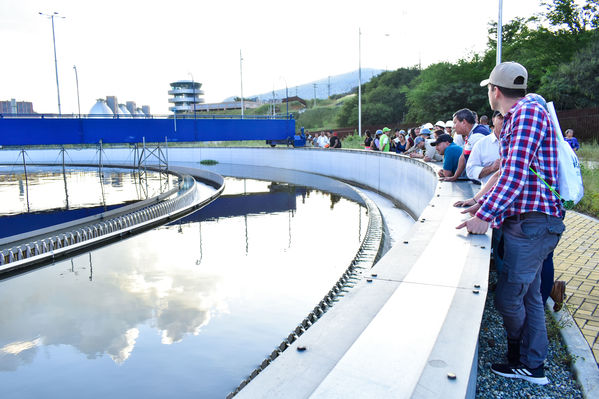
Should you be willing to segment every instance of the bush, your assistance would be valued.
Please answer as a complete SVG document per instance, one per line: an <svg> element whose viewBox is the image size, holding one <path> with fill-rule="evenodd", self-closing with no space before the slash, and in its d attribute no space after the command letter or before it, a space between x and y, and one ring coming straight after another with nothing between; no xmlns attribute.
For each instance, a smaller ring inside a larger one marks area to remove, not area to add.
<svg viewBox="0 0 599 399"><path fill-rule="evenodd" d="M582 174L585 193L581 201L575 206L574 210L580 212L587 214L594 217L599 217L599 169L592 169L583 166L582 170Z"/></svg>
<svg viewBox="0 0 599 399"><path fill-rule="evenodd" d="M365 137L364 136L360 137L360 136L356 134L354 135L346 136L342 141L342 146L343 148L354 149L363 149L364 147L364 141Z"/></svg>

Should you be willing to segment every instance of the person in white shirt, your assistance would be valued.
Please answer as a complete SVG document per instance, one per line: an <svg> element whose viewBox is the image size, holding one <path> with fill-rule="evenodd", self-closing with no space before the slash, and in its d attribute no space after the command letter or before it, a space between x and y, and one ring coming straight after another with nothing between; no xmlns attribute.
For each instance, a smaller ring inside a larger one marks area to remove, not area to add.
<svg viewBox="0 0 599 399"><path fill-rule="evenodd" d="M329 144L329 140L325 133L326 132L321 132L317 142L318 143L318 147L323 148L324 148Z"/></svg>
<svg viewBox="0 0 599 399"><path fill-rule="evenodd" d="M498 170L500 165L500 143L498 139L503 123L503 117L499 112L495 111L493 118L493 134L488 135L476 142L472 149L471 153L467 160L466 171L468 178L480 181L483 185L488 181L492 174Z"/></svg>
<svg viewBox="0 0 599 399"><path fill-rule="evenodd" d="M460 158L457 170L452 177L445 178L445 181L455 181L462 176L465 171L468 158L470 155L473 145L482 138L490 134L489 130L482 126L477 124L474 112L466 108L464 108L454 113L453 126L457 134L463 135L465 142L463 148L463 152Z"/></svg>

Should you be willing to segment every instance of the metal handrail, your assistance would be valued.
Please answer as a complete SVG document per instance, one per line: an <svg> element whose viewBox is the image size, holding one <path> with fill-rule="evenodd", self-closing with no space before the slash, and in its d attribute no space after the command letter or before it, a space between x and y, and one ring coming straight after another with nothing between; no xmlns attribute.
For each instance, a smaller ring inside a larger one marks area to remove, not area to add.
<svg viewBox="0 0 599 399"><path fill-rule="evenodd" d="M31 114L4 114L0 113L0 119L24 118L35 119L130 119L134 120L151 119L173 119L173 114L163 115L133 115L95 114L52 114L48 113L42 114L35 113ZM235 114L208 114L198 110L196 113L184 114L177 114L175 119L233 119L256 120L276 119L278 120L293 119L293 114L285 115L244 115L243 118L239 115Z"/></svg>

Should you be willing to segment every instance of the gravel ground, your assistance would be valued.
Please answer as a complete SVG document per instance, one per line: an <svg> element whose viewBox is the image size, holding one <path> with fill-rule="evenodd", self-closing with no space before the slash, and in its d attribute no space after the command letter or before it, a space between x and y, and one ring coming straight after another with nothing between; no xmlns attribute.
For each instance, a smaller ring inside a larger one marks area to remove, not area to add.
<svg viewBox="0 0 599 399"><path fill-rule="evenodd" d="M550 338L548 356L545 365L545 372L551 383L544 386L533 384L523 380L504 378L491 372L490 367L492 363L502 363L506 361L507 344L502 319L493 306L494 292L489 288L479 338L478 369L476 398L584 398L571 371L568 362L569 356L560 338L554 338L559 335L551 332L556 332L556 325L547 314L548 329ZM489 275L489 285L494 286L496 278L494 269Z"/></svg>

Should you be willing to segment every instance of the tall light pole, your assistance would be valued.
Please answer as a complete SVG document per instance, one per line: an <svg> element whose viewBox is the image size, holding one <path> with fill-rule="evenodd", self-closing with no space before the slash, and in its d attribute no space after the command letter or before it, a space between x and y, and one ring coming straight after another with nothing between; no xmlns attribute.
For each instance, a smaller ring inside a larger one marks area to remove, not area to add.
<svg viewBox="0 0 599 399"><path fill-rule="evenodd" d="M240 76L241 96L241 117L243 120L244 116L244 106L243 87L243 82L242 65L242 61L243 61L241 49L240 50Z"/></svg>
<svg viewBox="0 0 599 399"><path fill-rule="evenodd" d="M196 119L196 108L195 106L196 102L195 87L195 83L193 75L191 72L187 73L191 76L192 80L192 106L194 115L194 119Z"/></svg>
<svg viewBox="0 0 599 399"><path fill-rule="evenodd" d="M79 87L78 82L78 75L76 66L74 64L73 68L75 73L76 82L77 94L78 112L79 118L81 118L80 105Z"/></svg>
<svg viewBox="0 0 599 399"><path fill-rule="evenodd" d="M500 64L501 63L502 53L502 16L503 0L499 0L498 20L497 27L497 51L496 64Z"/></svg>
<svg viewBox="0 0 599 399"><path fill-rule="evenodd" d="M286 79L282 76L279 76L279 80L283 80L285 84L286 105L286 110L287 118L289 118L289 102L288 87Z"/></svg>
<svg viewBox="0 0 599 399"><path fill-rule="evenodd" d="M385 33L384 35L387 39L387 44L389 47L389 51L391 47L390 44L390 40L391 36L390 33ZM386 73L389 69L388 68L388 62L386 62L385 69ZM386 60L389 60L387 59L389 58L385 57Z"/></svg>
<svg viewBox="0 0 599 399"><path fill-rule="evenodd" d="M40 15L45 16L51 19L52 25L52 32L54 52L55 67L56 79L57 90L58 102L58 112L60 116L61 114L61 106L60 99L59 84L57 68L56 46L55 41L55 40L54 17L58 15L58 12L54 12L51 14L45 14L41 12L39 12ZM64 19L65 17L60 16L57 18L61 18Z"/></svg>
<svg viewBox="0 0 599 399"><path fill-rule="evenodd" d="M358 42L359 46L359 60L358 81L358 131L360 138L361 136L362 129L361 116L361 30L359 27L359 38Z"/></svg>

